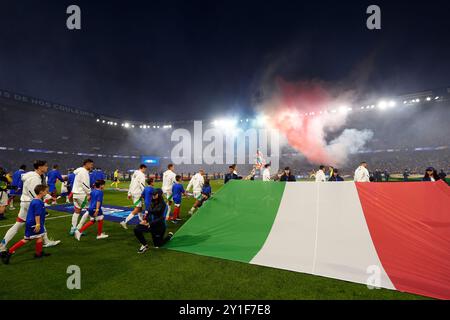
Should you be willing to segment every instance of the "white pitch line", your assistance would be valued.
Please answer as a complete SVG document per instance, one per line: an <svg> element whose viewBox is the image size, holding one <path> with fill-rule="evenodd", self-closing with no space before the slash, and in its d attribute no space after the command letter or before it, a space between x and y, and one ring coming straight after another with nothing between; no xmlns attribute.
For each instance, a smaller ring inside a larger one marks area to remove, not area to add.
<svg viewBox="0 0 450 320"><path fill-rule="evenodd" d="M46 221L49 220L57 219L67 217L72 216L72 214L67 214L69 215L64 215L60 216L47 218L45 219ZM9 225L4 225L0 226L0 228L4 228L13 226L15 224L11 224Z"/></svg>

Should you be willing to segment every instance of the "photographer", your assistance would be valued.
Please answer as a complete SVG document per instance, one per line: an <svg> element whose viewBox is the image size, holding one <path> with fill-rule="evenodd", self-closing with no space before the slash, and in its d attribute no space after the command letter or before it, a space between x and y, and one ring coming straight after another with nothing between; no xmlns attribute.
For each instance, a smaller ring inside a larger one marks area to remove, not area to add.
<svg viewBox="0 0 450 320"><path fill-rule="evenodd" d="M162 246L173 237L173 233L169 231L168 236L164 237L166 229L166 223L167 205L163 198L163 193L161 189L157 189L153 191L151 203L149 208L147 208L148 213L144 217L142 221L135 227L134 232L136 237L141 244L141 246L137 253L145 253L148 249L148 244L144 236L144 233L151 233L154 246L157 248Z"/></svg>
<svg viewBox="0 0 450 320"><path fill-rule="evenodd" d="M10 181L7 177L6 175L6 171L1 167L0 168L0 220L2 220L6 219L4 215L6 210L6 206L8 205L8 190L12 190L15 188L11 186Z"/></svg>

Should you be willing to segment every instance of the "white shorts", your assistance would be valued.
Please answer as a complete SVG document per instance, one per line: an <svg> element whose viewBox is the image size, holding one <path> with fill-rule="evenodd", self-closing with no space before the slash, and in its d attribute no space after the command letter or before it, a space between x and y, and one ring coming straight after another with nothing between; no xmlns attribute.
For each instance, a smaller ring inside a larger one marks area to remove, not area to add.
<svg viewBox="0 0 450 320"><path fill-rule="evenodd" d="M172 191L166 191L165 193L164 191L164 196L165 196L167 201L172 201L172 196L173 198L172 193Z"/></svg>
<svg viewBox="0 0 450 320"><path fill-rule="evenodd" d="M28 210L31 202L26 202L22 201L20 204L20 209L18 215L18 222L20 219L20 222L25 222L27 217Z"/></svg>
<svg viewBox="0 0 450 320"><path fill-rule="evenodd" d="M87 196L85 195L75 195L74 193L73 197L73 201L74 207L78 209L82 209L86 208L88 203Z"/></svg>
<svg viewBox="0 0 450 320"><path fill-rule="evenodd" d="M8 202L8 195L6 191L1 191L0 194L0 206L7 206Z"/></svg>
<svg viewBox="0 0 450 320"><path fill-rule="evenodd" d="M142 205L142 201L143 203L141 195L131 195L132 200L133 202L133 206L135 207L142 208L143 204Z"/></svg>
<svg viewBox="0 0 450 320"><path fill-rule="evenodd" d="M202 193L200 192L193 192L193 196L196 200L201 201L202 197Z"/></svg>

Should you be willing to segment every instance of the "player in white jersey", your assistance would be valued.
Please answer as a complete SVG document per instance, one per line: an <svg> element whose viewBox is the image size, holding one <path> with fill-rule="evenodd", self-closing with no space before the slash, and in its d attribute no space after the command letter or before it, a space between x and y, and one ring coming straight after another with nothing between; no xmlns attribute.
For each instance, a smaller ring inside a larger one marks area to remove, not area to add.
<svg viewBox="0 0 450 320"><path fill-rule="evenodd" d="M370 182L370 176L369 172L367 168L367 163L365 162L361 162L359 167L355 170L354 177L354 181L357 182Z"/></svg>
<svg viewBox="0 0 450 320"><path fill-rule="evenodd" d="M270 166L270 164L265 164L264 167L263 173L262 175L263 181L271 181Z"/></svg>
<svg viewBox="0 0 450 320"><path fill-rule="evenodd" d="M41 160L37 160L33 164L35 171L31 171L22 175L23 186L21 198L20 209L15 224L8 230L0 244L0 250L2 253L5 252L8 242L16 235L20 228L24 226L26 221L28 210L31 202L35 197L34 188L38 185L45 184L45 175L48 170L48 165L46 161ZM60 240L54 241L49 239L46 234L44 237L44 247L49 247L54 246L60 243ZM51 199L51 195L48 195L47 199Z"/></svg>
<svg viewBox="0 0 450 320"><path fill-rule="evenodd" d="M319 168L319 169L315 174L315 182L326 182L326 176L324 170L325 166L321 165Z"/></svg>
<svg viewBox="0 0 450 320"><path fill-rule="evenodd" d="M168 170L166 170L163 174L162 190L167 200L168 211L166 217L166 219L170 219L171 208L172 200L172 188L176 181L176 175L174 171L174 167L173 163L168 165Z"/></svg>
<svg viewBox="0 0 450 320"><path fill-rule="evenodd" d="M72 218L70 233L73 236L77 228L78 219L82 210L86 208L89 202L90 195L91 191L90 183L90 179L89 172L94 168L94 163L92 159L87 159L83 161L83 166L79 168L74 171L75 177L74 182L72 188L74 211ZM88 218L83 215L78 226L82 227Z"/></svg>
<svg viewBox="0 0 450 320"><path fill-rule="evenodd" d="M192 192L195 199L196 200L193 207L188 211L191 216L194 212L196 208L195 203L196 205L197 201L201 201L202 199L202 192L203 184L205 183L205 179L202 177L205 175L205 171L202 170L204 169L200 169L197 173L193 175L186 189L186 193L187 192L192 189Z"/></svg>
<svg viewBox="0 0 450 320"><path fill-rule="evenodd" d="M198 207L202 199L202 190L204 183L204 174L205 176L204 170L200 169L199 172L194 175L191 179L186 189L187 192L192 188L194 198L196 200L193 206L189 211L189 215L192 215L194 212Z"/></svg>
<svg viewBox="0 0 450 320"><path fill-rule="evenodd" d="M127 223L137 214L139 215L139 219L142 220L142 206L143 208L142 194L146 185L146 177L145 173L148 167L144 164L140 164L138 171L136 169L132 176L131 181L128 192L128 199L132 200L134 208L132 212L128 215L124 221L120 222L121 226L125 229L127 229Z"/></svg>

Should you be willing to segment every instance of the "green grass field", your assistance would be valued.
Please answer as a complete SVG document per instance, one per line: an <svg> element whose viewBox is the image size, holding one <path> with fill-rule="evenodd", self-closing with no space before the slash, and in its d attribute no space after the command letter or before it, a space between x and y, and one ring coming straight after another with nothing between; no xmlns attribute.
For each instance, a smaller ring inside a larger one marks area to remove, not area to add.
<svg viewBox="0 0 450 320"><path fill-rule="evenodd" d="M136 254L139 245L134 236L132 228L125 230L117 223L105 221L104 230L111 237L104 240L95 240L96 226L87 230L88 234L79 242L68 234L71 220L68 214L48 210L51 215L45 223L50 237L63 241L59 246L47 249L51 256L37 261L33 258L34 242L22 248L12 257L10 265L0 265L1 282L0 289L0 299L426 299L423 297L384 289L372 290L363 285L304 274L189 254L163 249L152 249L142 255ZM67 268L71 265L78 265L81 270L81 290L68 290L66 283L68 277ZM125 192L106 189L104 204L131 206ZM10 224L14 223L17 210L7 212L8 219L0 222L0 237L5 234ZM182 218L187 219L187 213L193 202L192 198L183 199ZM212 181L213 192L217 192L223 183ZM170 223L169 230L175 232L182 224L174 225ZM10 244L20 239L23 235L23 230ZM127 183L122 182L120 187L127 188Z"/></svg>

